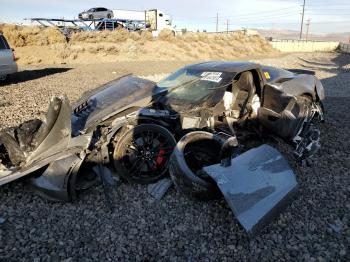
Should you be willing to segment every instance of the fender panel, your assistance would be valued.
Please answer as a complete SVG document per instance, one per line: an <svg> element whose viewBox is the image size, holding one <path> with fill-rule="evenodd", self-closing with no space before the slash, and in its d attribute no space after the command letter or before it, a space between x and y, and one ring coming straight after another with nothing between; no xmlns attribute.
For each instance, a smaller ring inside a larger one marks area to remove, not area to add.
<svg viewBox="0 0 350 262"><path fill-rule="evenodd" d="M69 177L73 174L77 172L79 168L74 168L80 166L83 160L76 155L71 155L67 157L50 163L46 169L41 176L35 178L31 178L30 181L31 184L36 190L40 195L50 200L61 201L70 201L69 188Z"/></svg>
<svg viewBox="0 0 350 262"><path fill-rule="evenodd" d="M325 99L325 91L323 86L321 82L321 81L316 78L315 81L316 91L318 99L322 101L323 100Z"/></svg>

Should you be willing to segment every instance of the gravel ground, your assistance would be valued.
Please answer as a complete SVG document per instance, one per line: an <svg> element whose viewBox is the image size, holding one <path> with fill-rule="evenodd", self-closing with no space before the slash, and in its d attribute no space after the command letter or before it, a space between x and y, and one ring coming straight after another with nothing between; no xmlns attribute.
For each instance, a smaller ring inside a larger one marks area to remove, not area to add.
<svg viewBox="0 0 350 262"><path fill-rule="evenodd" d="M0 217L7 219L2 225L0 220L0 261L18 261L25 260L40 261L139 260L202 261L229 260L250 261L293 260L316 261L350 261L350 121L349 110L350 56L332 53L290 55L277 59L260 59L261 63L290 68L308 68L314 70L325 86L327 98L325 103L326 115L326 122L321 128L322 148L313 158L311 167L299 167L289 158L300 185L299 195L295 201L255 239L249 240L242 229L235 220L224 200L205 202L196 202L188 200L172 189L168 193L162 201L156 202L147 194L147 186L123 184L117 191L115 198L117 205L115 213L110 213L106 208L101 186L97 186L81 194L77 202L71 203L50 203L33 194L24 183L17 181L0 188ZM23 68L28 71L20 72L12 82L0 87L0 129L34 117L42 117L46 111L49 98L53 95L66 93L71 100L77 99L82 92L112 79L121 74L132 72L141 75L165 74L186 63L182 62L148 62L140 63L105 64L84 66L75 65L69 66L65 65L57 69Z"/></svg>

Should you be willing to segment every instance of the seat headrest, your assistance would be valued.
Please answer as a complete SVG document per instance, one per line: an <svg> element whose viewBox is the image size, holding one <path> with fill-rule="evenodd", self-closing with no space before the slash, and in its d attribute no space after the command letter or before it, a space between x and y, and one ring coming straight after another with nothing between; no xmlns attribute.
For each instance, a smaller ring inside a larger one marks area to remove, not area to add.
<svg viewBox="0 0 350 262"><path fill-rule="evenodd" d="M251 72L247 71L248 72L243 72L235 84L241 90L245 90L249 92L252 91L254 90L251 90L255 88L253 76Z"/></svg>

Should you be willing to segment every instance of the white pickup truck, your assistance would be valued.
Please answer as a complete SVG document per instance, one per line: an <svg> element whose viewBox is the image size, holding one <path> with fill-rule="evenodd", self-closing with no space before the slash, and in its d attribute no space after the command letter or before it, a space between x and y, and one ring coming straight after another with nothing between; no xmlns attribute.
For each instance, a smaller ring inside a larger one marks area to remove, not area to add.
<svg viewBox="0 0 350 262"><path fill-rule="evenodd" d="M16 73L18 70L17 63L16 65L13 49L11 49L9 45L4 36L0 33L0 81L2 81L6 80L7 76L11 74Z"/></svg>

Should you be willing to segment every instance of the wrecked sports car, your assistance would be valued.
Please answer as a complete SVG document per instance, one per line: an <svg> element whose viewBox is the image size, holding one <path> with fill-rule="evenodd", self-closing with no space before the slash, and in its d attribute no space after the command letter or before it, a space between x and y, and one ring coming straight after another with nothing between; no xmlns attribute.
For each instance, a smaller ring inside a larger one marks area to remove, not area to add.
<svg viewBox="0 0 350 262"><path fill-rule="evenodd" d="M128 75L121 77L85 94L72 107L66 97L55 97L51 100L45 121L31 120L16 127L3 130L0 136L0 186L22 177L26 179L45 197L55 200L67 201L75 199L78 192L92 185L100 178L103 184L111 183L111 169L118 176L131 183L152 184L169 175L179 191L194 199L211 199L224 196L241 224L250 233L256 232L258 224L291 200L297 189L295 176L280 152L273 147L275 142L283 141L293 147L295 157L299 160L308 158L320 147L318 123L323 121L323 109L322 102L325 98L323 86L311 71L285 70L247 62L207 62L187 66L176 71L158 83Z"/></svg>

